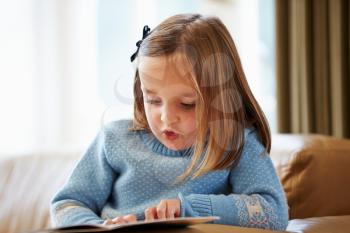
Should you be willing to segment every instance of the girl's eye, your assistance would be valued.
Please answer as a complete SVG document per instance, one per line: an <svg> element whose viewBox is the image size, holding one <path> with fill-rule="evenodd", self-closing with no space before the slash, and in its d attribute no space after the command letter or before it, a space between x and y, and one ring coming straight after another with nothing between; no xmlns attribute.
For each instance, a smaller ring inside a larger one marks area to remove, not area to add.
<svg viewBox="0 0 350 233"><path fill-rule="evenodd" d="M191 109L195 107L197 105L194 103L181 103L180 106L185 109ZM159 105L161 104L161 100L151 99L146 99L146 103L154 105Z"/></svg>
<svg viewBox="0 0 350 233"><path fill-rule="evenodd" d="M148 99L145 101L149 104L160 104L160 101L158 100Z"/></svg>
<svg viewBox="0 0 350 233"><path fill-rule="evenodd" d="M197 105L194 103L189 103L191 104L185 103L181 103L181 106L187 109L191 109L195 107Z"/></svg>

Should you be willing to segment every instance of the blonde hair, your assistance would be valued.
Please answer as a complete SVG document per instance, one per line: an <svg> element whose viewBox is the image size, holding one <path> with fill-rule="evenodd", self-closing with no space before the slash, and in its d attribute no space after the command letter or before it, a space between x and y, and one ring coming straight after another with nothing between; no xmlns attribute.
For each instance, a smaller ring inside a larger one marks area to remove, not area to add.
<svg viewBox="0 0 350 233"><path fill-rule="evenodd" d="M199 100L196 104L197 135L190 164L180 178L190 177L195 178L213 170L227 169L237 165L244 145L244 128L253 126L266 150L269 154L271 145L271 137L269 127L264 114L249 88L234 42L224 24L216 17L207 17L197 14L180 14L168 18L150 32L147 38L142 41L138 55L154 57L161 56L169 56L180 51L193 69L193 81ZM140 85L140 75L136 69L134 85L134 109L133 130L150 130L144 110L143 97Z"/></svg>

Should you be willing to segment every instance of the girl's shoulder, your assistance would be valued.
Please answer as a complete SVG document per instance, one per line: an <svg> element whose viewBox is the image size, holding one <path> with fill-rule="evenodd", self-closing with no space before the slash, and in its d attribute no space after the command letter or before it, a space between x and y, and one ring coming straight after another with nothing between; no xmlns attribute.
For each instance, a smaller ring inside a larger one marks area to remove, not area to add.
<svg viewBox="0 0 350 233"><path fill-rule="evenodd" d="M258 149L263 150L265 149L263 145L260 137L258 133L258 131L255 126L252 126L245 128L244 133L244 142L245 148L260 148Z"/></svg>
<svg viewBox="0 0 350 233"><path fill-rule="evenodd" d="M103 129L108 131L119 130L124 130L130 128L132 125L132 120L128 119L120 119L122 120L117 120L108 122L103 124Z"/></svg>
<svg viewBox="0 0 350 233"><path fill-rule="evenodd" d="M135 132L131 130L133 123L133 121L129 119L123 119L121 120L113 121L103 124L101 132L106 136L104 137L111 137L114 139L120 138L124 138L131 137L136 135L136 132Z"/></svg>
<svg viewBox="0 0 350 233"><path fill-rule="evenodd" d="M251 125L251 126L245 128L244 131L244 137L247 138L248 136L252 136L256 134L256 129L255 127Z"/></svg>

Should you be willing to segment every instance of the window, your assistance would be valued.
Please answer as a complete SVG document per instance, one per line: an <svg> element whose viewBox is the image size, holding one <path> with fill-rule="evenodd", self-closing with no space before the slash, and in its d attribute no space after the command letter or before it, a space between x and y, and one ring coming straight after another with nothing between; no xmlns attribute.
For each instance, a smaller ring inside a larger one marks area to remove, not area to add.
<svg viewBox="0 0 350 233"><path fill-rule="evenodd" d="M147 24L152 28L168 17L177 13L194 12L219 16L232 33L240 54L249 84L267 116L273 132L276 132L276 113L274 78L274 0L140 0L121 1L109 0L40 1L34 0L12 0L1 3L0 12L0 78L0 103L2 112L0 120L0 155L21 153L42 150L82 149L87 147L103 123L112 120L132 117L133 101L132 89L134 68L130 62L130 56L136 49L135 42L141 38L143 25Z"/></svg>
<svg viewBox="0 0 350 233"><path fill-rule="evenodd" d="M197 0L155 0L149 1L133 0L124 2L118 1L98 1L98 55L99 92L105 103L109 106L105 114L106 121L113 119L128 118L132 117L133 97L132 90L134 69L130 61L130 56L136 49L135 43L141 38L143 26L147 24L152 28L159 24L162 20L174 14L196 12L207 15L217 15L229 29L237 46L248 81L255 96L262 107L268 119L272 132L276 132L276 107L274 77L274 0L253 0L247 1L243 0L219 1L206 0L201 1Z"/></svg>

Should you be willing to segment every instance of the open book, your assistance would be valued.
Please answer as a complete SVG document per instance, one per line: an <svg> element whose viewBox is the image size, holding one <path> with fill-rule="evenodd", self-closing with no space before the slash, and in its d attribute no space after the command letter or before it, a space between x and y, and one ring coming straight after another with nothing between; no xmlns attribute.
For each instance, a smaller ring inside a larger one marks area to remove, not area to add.
<svg viewBox="0 0 350 233"><path fill-rule="evenodd" d="M118 229L132 227L164 226L184 226L203 223L211 222L220 218L216 216L209 216L207 217L183 217L171 219L161 219L146 221L139 221L135 222L116 225L102 225L90 224L69 226L47 229L38 230L30 233L58 233L79 232L83 233L92 232L105 232L112 231L117 232L116 230Z"/></svg>

